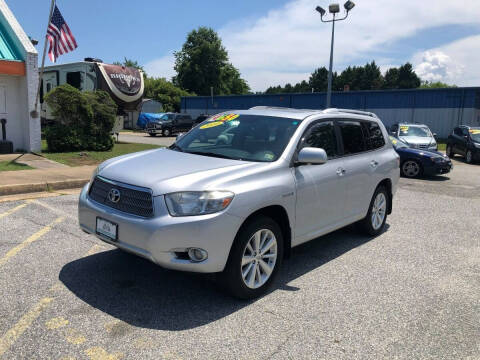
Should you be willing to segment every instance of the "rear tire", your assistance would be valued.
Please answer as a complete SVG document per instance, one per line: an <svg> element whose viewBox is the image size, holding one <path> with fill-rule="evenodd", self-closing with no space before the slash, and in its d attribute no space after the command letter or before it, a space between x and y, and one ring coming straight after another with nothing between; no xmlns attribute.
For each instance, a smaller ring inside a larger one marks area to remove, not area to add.
<svg viewBox="0 0 480 360"><path fill-rule="evenodd" d="M282 233L279 225L269 217L261 216L248 222L240 229L232 246L226 266L224 270L220 275L220 280L231 295L241 299L251 299L259 297L266 293L275 281L283 261L284 245Z"/></svg>
<svg viewBox="0 0 480 360"><path fill-rule="evenodd" d="M387 218L387 212L389 204L390 198L386 188L383 186L379 186L376 190L372 198L367 215L360 223L365 233L371 236L376 236L384 231Z"/></svg>

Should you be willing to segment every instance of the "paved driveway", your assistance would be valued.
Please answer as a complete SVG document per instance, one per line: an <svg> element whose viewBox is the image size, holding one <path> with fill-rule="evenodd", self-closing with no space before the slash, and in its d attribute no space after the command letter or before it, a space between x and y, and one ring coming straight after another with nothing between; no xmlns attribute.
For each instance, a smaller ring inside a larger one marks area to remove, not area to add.
<svg viewBox="0 0 480 360"><path fill-rule="evenodd" d="M169 146L175 142L176 137L164 137L157 135L156 137L152 137L145 133L135 132L130 132L126 133L119 133L119 141L124 142L131 143L135 143L150 144L162 146Z"/></svg>
<svg viewBox="0 0 480 360"><path fill-rule="evenodd" d="M388 218L388 231L375 238L358 235L352 226L294 249L291 259L285 263L276 289L258 301L244 302L229 298L219 289L211 277L164 270L144 260L124 253L78 230L76 214L77 195L61 196L30 201L0 202L0 359L319 359L389 358L410 359L480 359L480 165L466 165L457 161L450 180L402 180L394 204L394 213Z"/></svg>

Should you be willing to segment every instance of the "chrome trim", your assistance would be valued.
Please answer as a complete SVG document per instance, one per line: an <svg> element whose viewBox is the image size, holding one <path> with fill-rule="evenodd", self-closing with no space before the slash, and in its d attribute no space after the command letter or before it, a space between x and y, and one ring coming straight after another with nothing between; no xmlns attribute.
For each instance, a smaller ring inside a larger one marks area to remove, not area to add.
<svg viewBox="0 0 480 360"><path fill-rule="evenodd" d="M103 181L111 184L125 187L129 188L133 190L148 192L153 195L153 191L149 188L141 187L133 185L120 182L108 179L103 177L99 175L97 175L96 178L98 178Z"/></svg>

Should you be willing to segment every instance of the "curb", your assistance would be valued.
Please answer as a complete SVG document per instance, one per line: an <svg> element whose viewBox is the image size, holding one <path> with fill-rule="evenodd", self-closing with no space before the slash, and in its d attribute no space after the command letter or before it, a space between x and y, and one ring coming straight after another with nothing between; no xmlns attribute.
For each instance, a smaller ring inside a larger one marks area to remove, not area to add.
<svg viewBox="0 0 480 360"><path fill-rule="evenodd" d="M4 185L0 185L0 196L9 195L14 195L27 193L40 192L46 192L54 190L60 190L78 188L82 187L91 180L89 179L75 179L59 181L36 183L26 184Z"/></svg>

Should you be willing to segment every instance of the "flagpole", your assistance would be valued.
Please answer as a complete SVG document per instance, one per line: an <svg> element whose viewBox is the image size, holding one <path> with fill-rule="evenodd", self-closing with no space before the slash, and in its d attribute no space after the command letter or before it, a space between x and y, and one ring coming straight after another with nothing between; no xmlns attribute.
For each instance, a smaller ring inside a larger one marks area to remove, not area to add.
<svg viewBox="0 0 480 360"><path fill-rule="evenodd" d="M47 32L46 32L45 31L45 36L44 47L43 52L42 63L39 76L37 92L35 102L34 110L30 113L33 118L35 118L39 117L39 114L37 109L38 107L38 103L43 76L44 70L46 53L47 45ZM49 26L53 12L56 0L51 0L51 4L47 25L47 31Z"/></svg>

